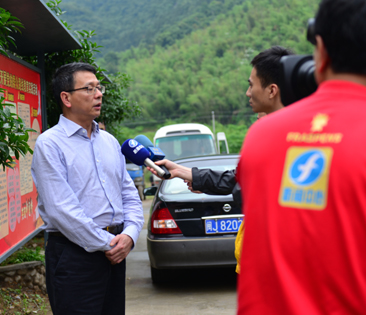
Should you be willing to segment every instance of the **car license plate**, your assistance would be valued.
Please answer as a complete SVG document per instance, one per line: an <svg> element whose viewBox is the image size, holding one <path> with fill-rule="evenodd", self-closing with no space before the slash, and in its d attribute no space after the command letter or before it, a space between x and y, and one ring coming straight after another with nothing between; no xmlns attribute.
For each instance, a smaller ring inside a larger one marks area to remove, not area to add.
<svg viewBox="0 0 366 315"><path fill-rule="evenodd" d="M238 232L240 225L243 221L243 217L238 217L236 218L226 218L206 219L205 222L205 230L206 234L219 234L230 233L234 233Z"/></svg>

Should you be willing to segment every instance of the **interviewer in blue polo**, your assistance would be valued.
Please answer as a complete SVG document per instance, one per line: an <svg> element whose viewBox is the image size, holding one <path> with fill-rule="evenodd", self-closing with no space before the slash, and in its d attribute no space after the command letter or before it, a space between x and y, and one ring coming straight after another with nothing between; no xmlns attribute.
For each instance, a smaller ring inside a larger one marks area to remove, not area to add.
<svg viewBox="0 0 366 315"><path fill-rule="evenodd" d="M125 169L125 159L121 152L119 143L112 135L100 129L94 119L100 115L102 104L102 97L105 90L95 76L96 71L93 66L83 63L73 63L62 66L56 71L52 83L55 97L63 112L57 125L41 134L37 140L32 161L32 173L39 195L38 203L40 212L49 236L46 248L46 277L47 289L52 310L54 315L84 314L89 315L125 314L125 276L126 266L125 259L136 242L143 225L143 215L142 206L136 187Z"/></svg>

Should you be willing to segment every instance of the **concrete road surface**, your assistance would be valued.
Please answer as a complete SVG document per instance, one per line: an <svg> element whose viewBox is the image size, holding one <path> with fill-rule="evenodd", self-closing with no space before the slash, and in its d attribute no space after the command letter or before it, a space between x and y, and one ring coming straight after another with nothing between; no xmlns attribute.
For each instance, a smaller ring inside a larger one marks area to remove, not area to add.
<svg viewBox="0 0 366 315"><path fill-rule="evenodd" d="M146 243L146 227L148 220L149 211L152 199L143 201L145 224L135 248L127 258L126 304L126 314L129 315L193 315L197 314L208 315L234 315L236 312L236 275L234 269L199 269L179 271L174 271L173 280L169 283L154 285L151 280L149 262Z"/></svg>

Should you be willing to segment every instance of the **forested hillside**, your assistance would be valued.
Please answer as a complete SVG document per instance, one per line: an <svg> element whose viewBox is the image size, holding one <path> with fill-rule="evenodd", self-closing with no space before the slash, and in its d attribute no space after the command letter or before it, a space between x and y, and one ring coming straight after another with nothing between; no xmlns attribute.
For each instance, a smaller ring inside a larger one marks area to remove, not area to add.
<svg viewBox="0 0 366 315"><path fill-rule="evenodd" d="M136 47L142 43L147 47L156 44L163 47L171 45L178 39L180 39L195 30L206 27L218 14L223 14L232 9L234 5L243 3L245 0L123 0L63 0L60 8L68 13L61 17L76 29L96 30L97 35L96 38L99 44L105 46L101 50L102 56L110 52L126 50L132 46Z"/></svg>
<svg viewBox="0 0 366 315"><path fill-rule="evenodd" d="M104 57L98 60L99 64L112 72L120 71L131 76L133 80L128 92L128 98L132 101L137 101L142 110L142 116L136 121L113 126L113 130L120 142L141 133L153 135L157 128L165 124L184 122L197 122L212 126L212 110L215 114L216 131L226 131L231 152L239 152L244 137L248 128L255 119L245 94L248 86L247 82L251 69L250 61L257 53L274 45L281 45L291 49L298 54L312 54L313 47L306 40L306 32L307 20L314 16L320 0L143 0L128 1L124 0L62 0L61 9L68 12L61 17L77 29L94 29L97 33L96 42L105 46L102 50Z"/></svg>
<svg viewBox="0 0 366 315"><path fill-rule="evenodd" d="M208 28L196 31L170 47L166 48L157 47L153 55L144 47L134 48L118 54L120 62L119 70L130 74L133 80L128 97L138 102L143 111L143 121L161 121L165 119L179 119L186 121L210 122L211 116L211 111L215 111L215 118L223 124L234 123L244 123L246 116L252 111L247 107L248 100L245 93L248 86L247 81L251 70L250 61L257 53L274 45L281 45L291 49L300 54L307 54L312 53L312 45L306 41L306 32L307 20L314 16L319 0L247 0L243 4L236 6L224 15L220 15Z"/></svg>

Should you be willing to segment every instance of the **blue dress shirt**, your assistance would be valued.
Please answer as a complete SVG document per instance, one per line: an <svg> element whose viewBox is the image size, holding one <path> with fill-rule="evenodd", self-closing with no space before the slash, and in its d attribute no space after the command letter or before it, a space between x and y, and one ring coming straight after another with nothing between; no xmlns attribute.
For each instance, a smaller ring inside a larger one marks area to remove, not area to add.
<svg viewBox="0 0 366 315"><path fill-rule="evenodd" d="M69 239L89 252L111 250L110 242L115 236L102 229L106 226L124 224L124 229L122 234L126 234L132 238L135 245L144 221L141 201L136 188L125 167L125 159L121 151L119 143L113 136L99 128L97 123L93 122L91 138L88 138L86 129L61 115L58 124L41 134L37 139L32 162L32 175L38 191L38 205L40 214L44 222L46 231L59 231Z"/></svg>

